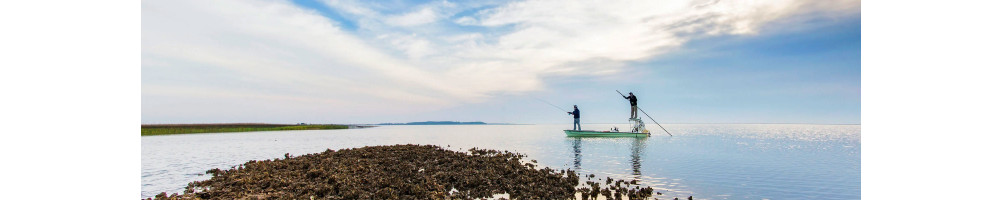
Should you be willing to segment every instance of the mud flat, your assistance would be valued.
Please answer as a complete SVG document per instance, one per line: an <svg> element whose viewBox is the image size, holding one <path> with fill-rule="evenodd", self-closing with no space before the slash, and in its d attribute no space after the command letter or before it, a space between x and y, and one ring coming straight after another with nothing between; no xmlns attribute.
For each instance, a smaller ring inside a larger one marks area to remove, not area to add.
<svg viewBox="0 0 1003 200"><path fill-rule="evenodd" d="M319 153L291 157L287 154L284 159L251 161L227 170L213 169L206 171L213 176L209 180L190 182L182 194L170 194L162 193L151 199L468 199L496 197L500 194L515 199L594 199L600 197L611 199L644 199L650 197L652 189L648 187L641 187L634 182L606 178L605 184L589 181L579 189L579 175L570 170L557 170L549 168L536 169L535 161L523 162L524 155L511 152L473 148L465 152L454 151L431 145L388 145L326 151ZM587 175L586 179L595 180L594 175Z"/></svg>

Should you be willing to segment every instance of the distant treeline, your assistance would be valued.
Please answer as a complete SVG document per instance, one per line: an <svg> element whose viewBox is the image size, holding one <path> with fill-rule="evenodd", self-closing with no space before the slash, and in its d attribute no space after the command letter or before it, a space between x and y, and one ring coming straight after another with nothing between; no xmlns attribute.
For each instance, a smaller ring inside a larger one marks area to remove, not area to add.
<svg viewBox="0 0 1003 200"><path fill-rule="evenodd" d="M424 122L419 122L397 123L381 123L376 125L480 125L487 124L479 121L475 122L466 122L446 121L428 121Z"/></svg>
<svg viewBox="0 0 1003 200"><path fill-rule="evenodd" d="M201 133L243 132L258 131L304 130L340 129L351 128L347 125L321 124L320 125L308 124L276 124L254 123L228 123L224 124L150 124L141 126L141 136L158 135Z"/></svg>

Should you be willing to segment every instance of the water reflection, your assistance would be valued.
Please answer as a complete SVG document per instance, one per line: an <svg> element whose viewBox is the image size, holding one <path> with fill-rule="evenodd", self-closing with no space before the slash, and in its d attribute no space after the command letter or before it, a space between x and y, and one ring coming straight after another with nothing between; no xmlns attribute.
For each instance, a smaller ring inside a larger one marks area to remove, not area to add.
<svg viewBox="0 0 1003 200"><path fill-rule="evenodd" d="M654 196L660 199L694 196L698 198L715 199L860 199L860 125L750 125L746 124L684 125L672 125L666 128L682 133L674 137L624 138L583 138L567 137L559 131L568 128L562 125L524 125L388 126L364 129L229 133L223 134L195 134L142 137L142 198L149 198L161 192L182 192L188 183L209 178L201 174L211 168L228 168L253 160L282 158L284 154L301 155L339 149L379 145L408 144L431 144L462 152L474 147L524 153L539 161L540 165L555 168L572 168L580 173L626 180L635 179L663 194ZM624 124L592 125L598 127Z"/></svg>
<svg viewBox="0 0 1003 200"><path fill-rule="evenodd" d="M646 146L645 143L647 137L640 138L632 138L634 139L631 146L631 160L634 178L639 181L641 174L640 167L641 169L641 155Z"/></svg>
<svg viewBox="0 0 1003 200"><path fill-rule="evenodd" d="M631 174L634 180L640 181L641 175L641 163L643 154L646 147L646 143L647 137L617 138L600 138L578 137L569 137L568 139L571 143L573 155L573 163L575 171L581 171L582 155L582 140L620 140L615 142L626 140L631 140L630 151L630 159L632 172ZM589 148L594 150L598 150L598 148Z"/></svg>
<svg viewBox="0 0 1003 200"><path fill-rule="evenodd" d="M573 138L572 139L572 146L574 155L574 159L573 164L574 162L574 168L577 172L581 170L581 142L581 138L579 137L575 137Z"/></svg>

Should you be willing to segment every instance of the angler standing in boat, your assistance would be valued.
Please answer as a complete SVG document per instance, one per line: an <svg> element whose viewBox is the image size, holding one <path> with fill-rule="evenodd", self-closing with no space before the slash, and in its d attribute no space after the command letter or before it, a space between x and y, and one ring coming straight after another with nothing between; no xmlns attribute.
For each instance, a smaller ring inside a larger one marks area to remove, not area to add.
<svg viewBox="0 0 1003 200"><path fill-rule="evenodd" d="M628 92L629 96L623 96L623 98L628 99L631 105L631 114L630 118L633 119L637 119L637 109L638 111L637 102L637 98L632 92Z"/></svg>
<svg viewBox="0 0 1003 200"><path fill-rule="evenodd" d="M576 105L574 105L574 109L572 112L568 112L568 114L573 115L574 119L574 126L573 130L577 130L579 131L581 130L580 123L580 112Z"/></svg>

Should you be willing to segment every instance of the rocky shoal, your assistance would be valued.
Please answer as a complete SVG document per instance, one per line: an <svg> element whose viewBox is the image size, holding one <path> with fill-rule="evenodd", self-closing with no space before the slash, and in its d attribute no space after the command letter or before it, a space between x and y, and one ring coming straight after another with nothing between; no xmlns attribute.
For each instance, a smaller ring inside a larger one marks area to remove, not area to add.
<svg viewBox="0 0 1003 200"><path fill-rule="evenodd" d="M615 180L607 177L601 181L593 182L594 175L587 175L588 181L579 188L579 175L571 170L557 170L546 167L538 170L535 161L523 162L525 155L512 152L473 148L465 152L454 151L431 145L408 145L376 146L336 150L291 157L287 153L284 159L251 161L227 170L213 169L206 171L213 176L209 180L190 182L182 194L170 194L162 193L151 199L380 199L467 199L490 198L498 194L507 194L511 199L597 199L600 195L607 199L645 199L651 197L652 188L639 186L636 181Z"/></svg>

